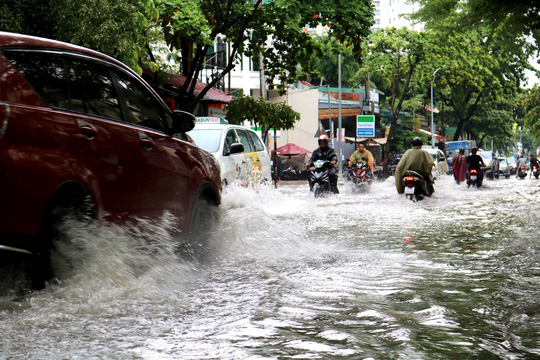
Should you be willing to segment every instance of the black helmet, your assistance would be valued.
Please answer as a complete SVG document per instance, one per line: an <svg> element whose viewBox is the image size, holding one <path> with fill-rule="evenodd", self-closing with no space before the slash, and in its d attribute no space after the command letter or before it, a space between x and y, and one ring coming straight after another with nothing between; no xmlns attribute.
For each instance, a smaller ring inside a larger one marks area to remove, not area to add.
<svg viewBox="0 0 540 360"><path fill-rule="evenodd" d="M415 137L414 139L413 137L412 144L414 146L422 146L423 144L423 142L421 138L419 137Z"/></svg>

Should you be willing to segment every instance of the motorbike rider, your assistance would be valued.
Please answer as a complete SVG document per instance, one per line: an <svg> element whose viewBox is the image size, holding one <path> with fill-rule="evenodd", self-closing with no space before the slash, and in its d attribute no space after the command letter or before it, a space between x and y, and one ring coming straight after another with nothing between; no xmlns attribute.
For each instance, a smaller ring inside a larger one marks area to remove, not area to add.
<svg viewBox="0 0 540 360"><path fill-rule="evenodd" d="M517 170L516 177L519 177L519 174L521 166L527 166L527 162L523 155L520 155L517 161Z"/></svg>
<svg viewBox="0 0 540 360"><path fill-rule="evenodd" d="M331 166L329 169L329 176L331 191L336 194L340 193L337 187L337 179L338 175L334 165L336 164L338 159L334 149L328 146L329 138L325 135L321 135L318 140L319 147L315 150L313 152L309 162L305 165L308 167L312 164L318 160L323 160L330 161ZM310 189L312 189L313 185L310 178Z"/></svg>
<svg viewBox="0 0 540 360"><path fill-rule="evenodd" d="M483 160L481 156L477 155L477 153L478 149L476 147L471 149L471 153L467 158L467 164L468 168L467 173L467 180L469 177L470 170L475 169L477 170L478 182L479 186L481 186L483 179L483 173L481 170L481 166L485 167L487 166Z"/></svg>
<svg viewBox="0 0 540 360"><path fill-rule="evenodd" d="M428 195L431 195L434 191L433 185L434 181L432 174L432 170L435 165L434 161L430 154L425 150L422 149L423 142L420 137L415 137L412 141L413 148L407 150L397 165L395 172L395 180L396 188L399 194L404 194L404 187L402 181L402 177L407 170L411 170L420 174L426 181L427 185Z"/></svg>
<svg viewBox="0 0 540 360"><path fill-rule="evenodd" d="M531 153L530 155L530 177L531 177L533 169L533 166L536 166L537 168L538 170L539 168L540 170L538 161Z"/></svg>
<svg viewBox="0 0 540 360"><path fill-rule="evenodd" d="M370 151L366 150L364 144L359 143L358 146L357 150L351 155L348 162L349 162L349 166L360 162L364 162L367 163L368 168L367 173L368 176L372 176L374 158Z"/></svg>
<svg viewBox="0 0 540 360"><path fill-rule="evenodd" d="M467 157L465 154L465 148L461 147L458 154L452 159L453 166L453 170L455 181L456 181L458 185L459 183L465 181L466 177L467 167Z"/></svg>

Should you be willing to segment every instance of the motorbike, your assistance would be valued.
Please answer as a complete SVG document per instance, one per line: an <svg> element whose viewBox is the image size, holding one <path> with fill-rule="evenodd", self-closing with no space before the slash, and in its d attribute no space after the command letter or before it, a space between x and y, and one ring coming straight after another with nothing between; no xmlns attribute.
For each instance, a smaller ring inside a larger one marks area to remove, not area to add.
<svg viewBox="0 0 540 360"><path fill-rule="evenodd" d="M520 179L524 179L525 178L527 174L527 170L525 166L520 166L518 170L518 175Z"/></svg>
<svg viewBox="0 0 540 360"><path fill-rule="evenodd" d="M537 180L539 177L539 171L538 166L534 165L533 164L532 170L532 174Z"/></svg>
<svg viewBox="0 0 540 360"><path fill-rule="evenodd" d="M294 180L298 179L300 175L300 171L298 167L299 166L289 166L285 168L284 168L282 172L282 179L285 180Z"/></svg>
<svg viewBox="0 0 540 360"><path fill-rule="evenodd" d="M426 181L422 175L417 172L411 170L407 170L404 174L402 178L402 183L404 187L405 196L412 201L417 201L421 200L425 197L429 197L431 195L428 190Z"/></svg>
<svg viewBox="0 0 540 360"><path fill-rule="evenodd" d="M323 194L327 194L331 193L330 179L329 174L329 170L331 166L331 162L324 160L318 160L310 166L311 173L310 184L315 198L320 198Z"/></svg>
<svg viewBox="0 0 540 360"><path fill-rule="evenodd" d="M467 186L468 188L471 186L481 187L482 185L480 174L479 174L477 169L471 169L469 172L467 180Z"/></svg>
<svg viewBox="0 0 540 360"><path fill-rule="evenodd" d="M372 174L369 172L369 168L366 162L361 162L352 165L348 171L348 178L353 184L353 189L357 189L359 190L363 189L367 186L371 185L373 178Z"/></svg>

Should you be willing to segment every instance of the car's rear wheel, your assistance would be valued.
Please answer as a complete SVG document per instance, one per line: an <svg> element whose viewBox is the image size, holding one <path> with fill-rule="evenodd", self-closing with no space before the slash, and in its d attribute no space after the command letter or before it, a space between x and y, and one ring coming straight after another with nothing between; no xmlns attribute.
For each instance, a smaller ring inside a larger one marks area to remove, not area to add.
<svg viewBox="0 0 540 360"><path fill-rule="evenodd" d="M72 186L60 191L50 203L44 216L42 228L30 265L30 269L32 278L32 286L37 289L43 288L50 279L63 277L61 275L66 275L69 268L72 268L74 259L68 255L73 253L74 249L69 248L74 246L71 240L66 223L69 219L74 221L75 226L87 226L94 221L95 217L94 206L93 202L86 192L80 188Z"/></svg>
<svg viewBox="0 0 540 360"><path fill-rule="evenodd" d="M219 222L219 210L215 201L213 201L211 197L203 194L196 199L192 207L189 233L181 243L179 249L182 255L194 260L203 260L209 252L211 243L210 239L213 231L217 226Z"/></svg>

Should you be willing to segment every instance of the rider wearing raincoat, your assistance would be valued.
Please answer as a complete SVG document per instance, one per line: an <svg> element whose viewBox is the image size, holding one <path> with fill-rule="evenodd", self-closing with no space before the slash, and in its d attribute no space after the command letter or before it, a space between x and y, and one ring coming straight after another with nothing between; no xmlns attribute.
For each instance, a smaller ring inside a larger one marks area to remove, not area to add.
<svg viewBox="0 0 540 360"><path fill-rule="evenodd" d="M431 194L434 191L433 186L434 180L432 174L432 170L435 165L434 160L428 152L422 149L422 139L418 137L415 137L412 143L414 148L407 150L397 165L395 172L395 180L396 188L399 194L404 194L404 187L402 181L403 176L406 171L409 170L415 171L422 175L426 181L428 190Z"/></svg>

